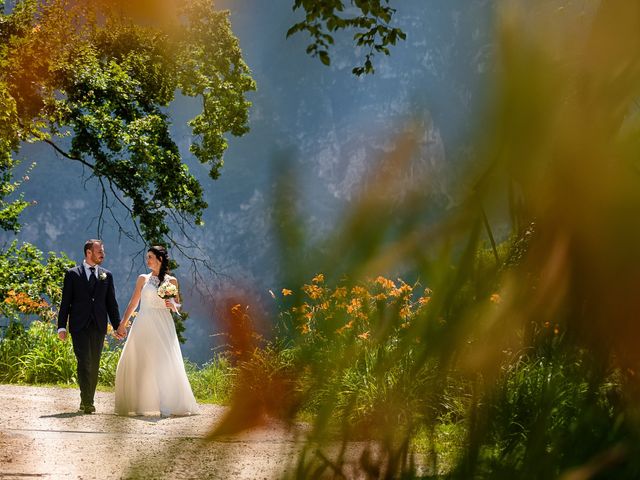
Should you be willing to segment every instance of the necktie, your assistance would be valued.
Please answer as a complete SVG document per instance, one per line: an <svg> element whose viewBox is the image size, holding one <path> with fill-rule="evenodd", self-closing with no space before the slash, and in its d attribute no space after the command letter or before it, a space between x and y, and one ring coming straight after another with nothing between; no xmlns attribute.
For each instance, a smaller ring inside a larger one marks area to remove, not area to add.
<svg viewBox="0 0 640 480"><path fill-rule="evenodd" d="M96 283L97 279L95 275L95 267L90 267L90 269L89 286L92 290L93 289Z"/></svg>

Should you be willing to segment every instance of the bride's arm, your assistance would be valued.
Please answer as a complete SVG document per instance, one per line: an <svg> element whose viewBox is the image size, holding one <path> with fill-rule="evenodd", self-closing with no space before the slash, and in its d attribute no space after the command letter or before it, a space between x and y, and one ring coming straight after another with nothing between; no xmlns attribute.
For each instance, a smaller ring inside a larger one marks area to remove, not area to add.
<svg viewBox="0 0 640 480"><path fill-rule="evenodd" d="M180 293L179 286L176 278L175 277L171 277L169 281L176 286L178 292L175 298L175 302L178 304L181 304Z"/></svg>
<svg viewBox="0 0 640 480"><path fill-rule="evenodd" d="M174 277L168 277L168 281L175 285L178 290L178 292L175 297L171 298L166 298L164 302L165 306L170 309L177 313L178 313L178 306L179 308L181 303L180 300L180 288L178 285L178 280Z"/></svg>
<svg viewBox="0 0 640 480"><path fill-rule="evenodd" d="M140 300L142 287L144 286L145 280L145 275L140 275L137 280L134 289L134 291L128 304L122 319L121 326L122 328L126 329L126 326L133 312L137 307ZM120 334L124 333L127 330L123 330ZM117 329L120 330L120 327Z"/></svg>

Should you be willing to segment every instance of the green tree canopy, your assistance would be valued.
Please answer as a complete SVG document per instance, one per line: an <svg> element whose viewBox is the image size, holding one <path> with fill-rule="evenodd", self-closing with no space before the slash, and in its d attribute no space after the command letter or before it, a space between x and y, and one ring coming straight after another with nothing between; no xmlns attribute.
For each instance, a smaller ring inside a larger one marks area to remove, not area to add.
<svg viewBox="0 0 640 480"><path fill-rule="evenodd" d="M311 36L312 42L307 46L306 53L319 58L323 64L330 65L329 49L334 42L333 33L342 30L356 30L353 38L356 46L364 48L365 55L363 64L353 68L352 72L357 75L374 73L373 59L376 53L382 53L386 55L390 53L389 46L396 44L398 40L406 40L406 34L399 28L391 26L392 18L397 11L390 6L390 0L351 0L347 2L342 0L294 0L293 10L301 10L305 12L305 16L303 20L293 25L287 32L287 37L299 32L305 31Z"/></svg>
<svg viewBox="0 0 640 480"><path fill-rule="evenodd" d="M78 0L20 0L8 14L0 0L0 180L10 186L14 155L25 142L46 142L67 159L81 163L100 184L103 194L98 229L102 225L104 213L110 212L122 231L151 243L170 242L170 220L200 225L203 210L207 207L201 185L183 162L178 146L171 136L168 108L178 92L201 100L202 110L188 122L194 136L190 150L199 161L209 166L211 179L219 176L227 144L225 134L242 135L247 132L249 102L245 94L256 88L230 25L227 11L216 11L212 0L183 0L171 3L139 2L132 7L125 2ZM4 221L3 210L10 207L8 225L16 224L21 204L0 205L0 221ZM127 209L135 228L125 225L112 211L117 203ZM2 188L0 199L12 192Z"/></svg>

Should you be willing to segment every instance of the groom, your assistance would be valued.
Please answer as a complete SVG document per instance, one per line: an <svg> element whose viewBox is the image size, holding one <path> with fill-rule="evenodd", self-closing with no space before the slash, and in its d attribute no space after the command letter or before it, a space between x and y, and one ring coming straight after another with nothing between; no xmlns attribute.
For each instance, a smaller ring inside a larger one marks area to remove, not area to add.
<svg viewBox="0 0 640 480"><path fill-rule="evenodd" d="M80 410L87 414L95 412L94 398L98 377L100 358L107 329L107 315L116 333L117 338L124 338L126 329L119 329L120 323L119 307L116 299L112 273L100 267L105 255L102 240L90 239L84 245L84 259L82 264L68 270L65 275L61 303L58 316L58 335L61 340L67 340L67 326L72 338L73 347L77 362L77 374L81 395Z"/></svg>

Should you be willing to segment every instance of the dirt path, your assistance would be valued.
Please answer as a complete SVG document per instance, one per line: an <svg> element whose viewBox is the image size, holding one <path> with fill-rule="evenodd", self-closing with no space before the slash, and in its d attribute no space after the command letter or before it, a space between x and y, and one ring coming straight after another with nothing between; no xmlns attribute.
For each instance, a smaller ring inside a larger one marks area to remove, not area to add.
<svg viewBox="0 0 640 480"><path fill-rule="evenodd" d="M274 423L241 435L214 442L204 442L203 438L212 426L225 412L224 406L202 405L200 415L189 417L154 418L150 417L123 418L112 414L114 401L113 393L98 392L96 398L97 414L84 415L77 412L79 394L77 389L0 385L0 479L20 479L29 478L62 479L178 478L201 479L276 479L291 468L290 463L300 445L283 426Z"/></svg>

